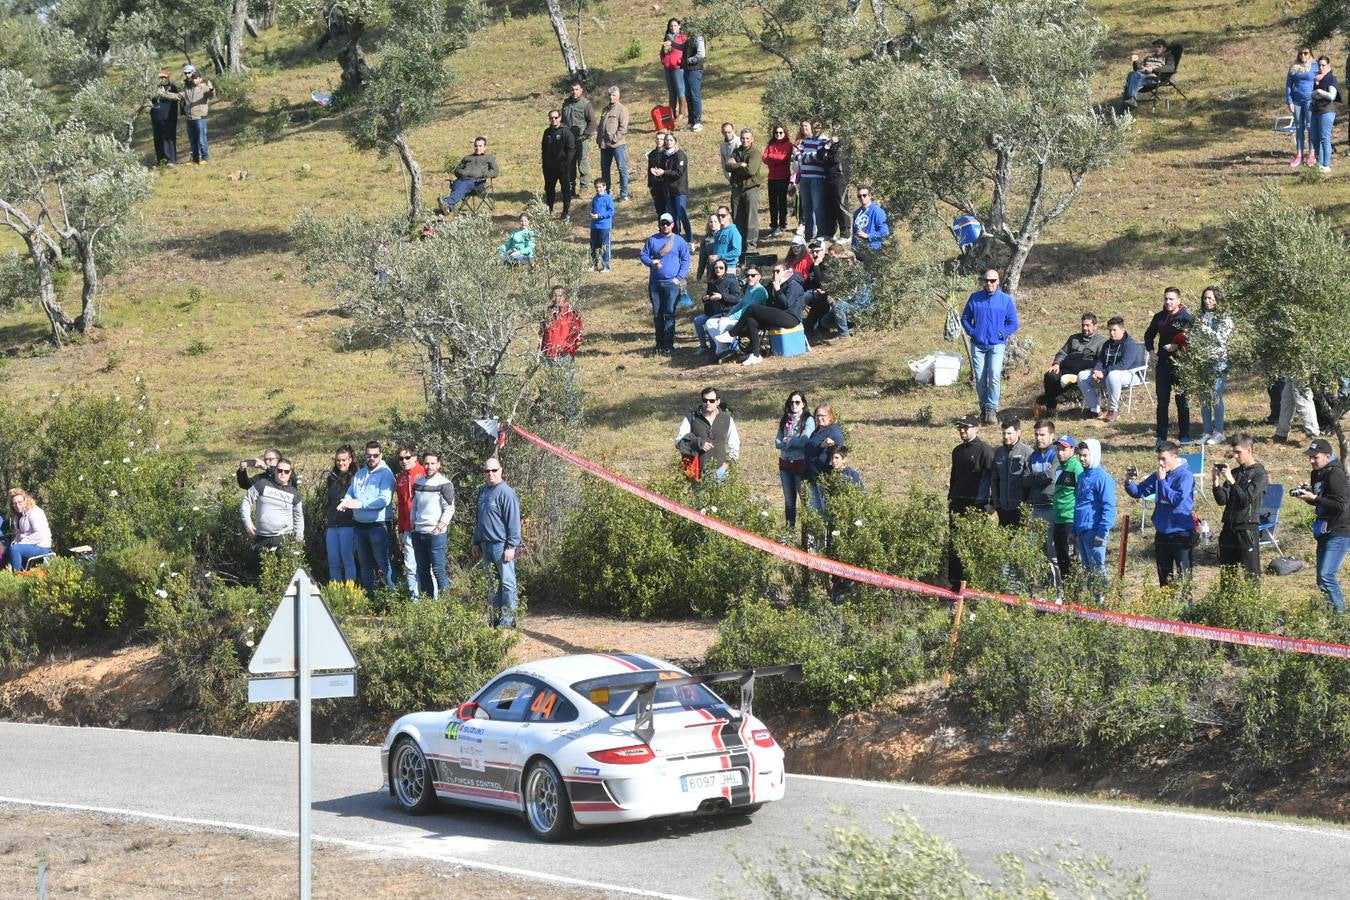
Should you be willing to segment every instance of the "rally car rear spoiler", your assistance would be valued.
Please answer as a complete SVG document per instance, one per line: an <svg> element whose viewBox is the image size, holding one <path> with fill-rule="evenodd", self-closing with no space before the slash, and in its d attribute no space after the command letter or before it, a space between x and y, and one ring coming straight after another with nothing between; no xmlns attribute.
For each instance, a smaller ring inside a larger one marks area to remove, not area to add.
<svg viewBox="0 0 1350 900"><path fill-rule="evenodd" d="M705 674L670 677L670 673L652 672L640 672L622 676L608 683L609 688L636 688L635 734L646 743L655 734L653 707L657 687L675 687L686 685L739 681L741 697L739 710L743 716L751 713L756 678L782 676L787 682L800 683L803 677L801 664L762 667Z"/></svg>

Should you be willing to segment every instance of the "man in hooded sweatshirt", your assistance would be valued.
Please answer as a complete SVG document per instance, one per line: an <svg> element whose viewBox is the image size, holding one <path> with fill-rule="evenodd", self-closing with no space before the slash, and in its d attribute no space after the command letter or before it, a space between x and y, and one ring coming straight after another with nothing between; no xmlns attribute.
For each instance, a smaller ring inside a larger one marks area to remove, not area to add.
<svg viewBox="0 0 1350 900"><path fill-rule="evenodd" d="M1157 453L1158 470L1137 484L1133 477L1128 477L1125 484L1126 493L1134 499L1155 495L1156 500L1151 519L1156 529L1155 554L1159 584L1165 586L1179 573L1184 578L1191 574L1193 566L1192 556L1195 534L1194 501L1195 495L1195 480L1186 460L1179 457L1179 444L1166 440Z"/></svg>
<svg viewBox="0 0 1350 900"><path fill-rule="evenodd" d="M340 503L338 508L352 510L355 522L354 541L362 585L368 596L373 595L377 573L385 586L394 589L393 573L390 564L389 531L387 527L395 492L395 476L382 459L382 448L376 440L366 444L365 464L354 476L346 496Z"/></svg>
<svg viewBox="0 0 1350 900"><path fill-rule="evenodd" d="M1101 465L1101 446L1098 440L1089 438L1081 441L1076 448L1078 459L1084 470L1077 476L1075 500L1074 532L1077 543L1080 562L1093 585L1094 593L1100 602L1108 577L1106 562L1107 535L1115 523L1116 509L1115 482Z"/></svg>
<svg viewBox="0 0 1350 900"><path fill-rule="evenodd" d="M244 531L253 540L255 550L278 549L287 535L303 540L304 530L303 504L299 493L292 483L293 466L290 460L283 457L279 459L272 473L256 479L241 501L240 508Z"/></svg>

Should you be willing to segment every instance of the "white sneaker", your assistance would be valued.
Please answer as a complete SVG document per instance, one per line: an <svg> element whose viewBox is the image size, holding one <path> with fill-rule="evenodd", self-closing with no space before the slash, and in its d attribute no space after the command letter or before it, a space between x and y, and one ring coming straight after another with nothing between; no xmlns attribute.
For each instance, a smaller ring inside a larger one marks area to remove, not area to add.
<svg viewBox="0 0 1350 900"><path fill-rule="evenodd" d="M691 126L691 130L695 132L699 132L699 131L703 130L703 123L699 122Z"/></svg>
<svg viewBox="0 0 1350 900"><path fill-rule="evenodd" d="M1320 173L1324 174L1328 174L1332 171L1330 166L1319 166Z"/></svg>
<svg viewBox="0 0 1350 900"><path fill-rule="evenodd" d="M1204 443L1208 445L1215 445L1223 442L1225 437L1223 432L1214 432L1206 437Z"/></svg>
<svg viewBox="0 0 1350 900"><path fill-rule="evenodd" d="M747 358L743 360L741 364L744 366L750 366L762 363L763 359L758 355L752 354L747 356Z"/></svg>
<svg viewBox="0 0 1350 900"><path fill-rule="evenodd" d="M1198 443L1208 445L1214 443L1211 439L1212 435L1208 432L1205 432L1199 439Z"/></svg>

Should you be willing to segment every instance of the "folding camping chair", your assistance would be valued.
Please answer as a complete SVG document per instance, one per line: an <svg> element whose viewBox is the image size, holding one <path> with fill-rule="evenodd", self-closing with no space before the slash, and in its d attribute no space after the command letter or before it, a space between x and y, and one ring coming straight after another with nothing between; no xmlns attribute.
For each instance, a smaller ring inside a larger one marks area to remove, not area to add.
<svg viewBox="0 0 1350 900"><path fill-rule="evenodd" d="M1259 547L1273 546L1278 555L1284 555L1278 543L1277 535L1279 524L1279 517L1285 490L1283 485L1271 483L1268 487L1262 502L1258 528L1259 540Z"/></svg>

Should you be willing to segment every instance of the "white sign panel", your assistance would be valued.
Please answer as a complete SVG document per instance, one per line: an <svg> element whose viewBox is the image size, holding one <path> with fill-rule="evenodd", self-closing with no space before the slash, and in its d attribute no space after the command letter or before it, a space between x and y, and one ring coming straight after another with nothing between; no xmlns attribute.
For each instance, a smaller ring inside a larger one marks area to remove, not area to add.
<svg viewBox="0 0 1350 900"><path fill-rule="evenodd" d="M263 677L255 676L248 680L248 699L249 703L262 702L293 701L298 699L297 686L298 679L294 676ZM351 697L356 696L356 677L354 673L341 673L328 675L312 675L310 680L311 688L311 699L321 699Z"/></svg>
<svg viewBox="0 0 1350 900"><path fill-rule="evenodd" d="M295 626L296 622L295 605L301 574L297 572L272 618L250 661L248 670L251 675L291 674L298 671ZM325 604L317 587L310 586L308 606L309 671L356 669L357 665L353 652Z"/></svg>

